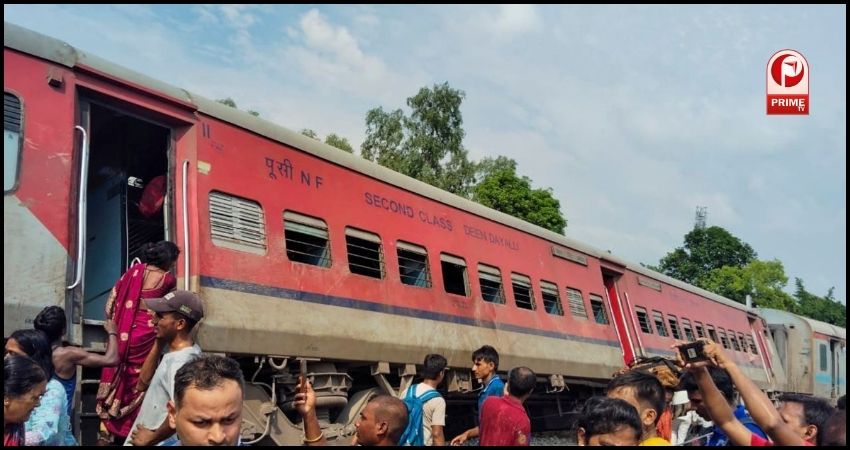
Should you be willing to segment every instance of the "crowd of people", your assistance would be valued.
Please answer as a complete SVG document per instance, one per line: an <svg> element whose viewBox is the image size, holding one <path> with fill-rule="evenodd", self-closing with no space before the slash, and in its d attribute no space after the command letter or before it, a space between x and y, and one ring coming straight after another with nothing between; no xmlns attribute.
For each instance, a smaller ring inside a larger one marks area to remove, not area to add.
<svg viewBox="0 0 850 450"><path fill-rule="evenodd" d="M228 357L204 353L193 339L193 330L204 317L203 301L195 292L175 290L176 280L169 271L180 252L176 245L165 241L146 246L141 263L133 264L114 287L107 303L104 327L109 339L103 355L64 345L61 337L67 332L65 311L55 306L44 308L33 321L34 329L17 330L6 340L4 364L4 446L41 445L76 445L71 426L77 366L103 368L97 395L97 412L101 420L100 443L132 445L239 445L245 381L238 362ZM799 395L781 396L778 408L716 343L705 340L702 360L686 362L680 354L675 367L671 363L625 368L616 374L605 388L605 395L588 398L575 418L575 438L578 445L814 446L846 446L845 396L834 407L821 398ZM477 425L449 439L445 436L446 402L439 390L448 370L446 357L429 353L422 362L421 382L409 386L397 396L381 395L373 397L359 413L351 445L372 446L467 446L475 437L482 446L530 446L532 422L524 404L534 391L538 376L528 367L511 367L504 382L498 374L500 356L495 348L485 345L471 353L472 374L481 384L477 405ZM316 394L307 378L299 377L294 398L295 409L302 418L303 443L310 446L327 445L316 408Z"/></svg>

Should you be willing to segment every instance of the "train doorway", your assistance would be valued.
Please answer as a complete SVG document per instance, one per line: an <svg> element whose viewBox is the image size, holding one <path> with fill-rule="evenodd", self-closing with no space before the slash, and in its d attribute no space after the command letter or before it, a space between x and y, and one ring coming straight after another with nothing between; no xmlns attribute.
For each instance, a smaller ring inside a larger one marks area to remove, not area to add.
<svg viewBox="0 0 850 450"><path fill-rule="evenodd" d="M88 323L104 320L104 308L112 287L134 259L140 255L140 249L143 244L168 239L168 197L164 190L170 193L168 155L172 140L171 129L135 115L129 110L85 99L80 105L81 122L88 132L89 162L87 185L85 260L83 292L83 318ZM150 201L160 196L162 202Z"/></svg>

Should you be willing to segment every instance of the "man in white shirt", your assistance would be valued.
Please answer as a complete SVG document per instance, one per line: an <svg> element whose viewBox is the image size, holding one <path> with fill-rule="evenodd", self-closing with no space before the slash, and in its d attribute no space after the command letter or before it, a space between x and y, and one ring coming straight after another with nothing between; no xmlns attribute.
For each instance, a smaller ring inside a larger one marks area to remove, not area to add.
<svg viewBox="0 0 850 450"><path fill-rule="evenodd" d="M422 425L423 441L425 446L445 446L444 434L446 403L440 394L429 394L428 397L434 396L423 403ZM430 391L436 391L437 386L444 380L447 363L446 358L438 354L428 354L425 358L422 372L423 382L409 387L401 397L404 401L411 389L415 389L413 395L420 398ZM415 417L411 412L410 418Z"/></svg>
<svg viewBox="0 0 850 450"><path fill-rule="evenodd" d="M156 313L153 321L156 334L166 352L158 365L125 445L134 445L141 446L156 445L175 434L167 419L167 402L173 401L175 374L185 364L201 353L200 347L194 343L191 334L193 327L204 317L202 300L194 292L178 290L166 294L163 298L146 300L146 307Z"/></svg>

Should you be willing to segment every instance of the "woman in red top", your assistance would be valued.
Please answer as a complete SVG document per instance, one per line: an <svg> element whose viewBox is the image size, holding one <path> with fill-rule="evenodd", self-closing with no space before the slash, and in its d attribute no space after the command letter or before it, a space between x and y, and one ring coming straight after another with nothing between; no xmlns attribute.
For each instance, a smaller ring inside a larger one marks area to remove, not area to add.
<svg viewBox="0 0 850 450"><path fill-rule="evenodd" d="M114 286L106 305L106 318L114 321L118 338L118 352L120 361L117 367L107 367L103 369L98 390L96 410L102 420L100 440L113 443L116 437L124 440L133 424L156 366L157 351L153 351L155 344L155 331L151 321L152 317L143 303L144 299L161 297L176 288L176 278L169 271L176 261L180 251L173 242L161 241L154 244L146 244L142 251L141 263L133 264Z"/></svg>

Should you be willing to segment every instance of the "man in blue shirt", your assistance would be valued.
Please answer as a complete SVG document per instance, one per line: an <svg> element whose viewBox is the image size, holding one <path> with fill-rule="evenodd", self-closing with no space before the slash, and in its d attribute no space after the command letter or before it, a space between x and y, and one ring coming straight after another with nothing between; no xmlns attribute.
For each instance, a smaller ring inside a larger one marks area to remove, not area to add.
<svg viewBox="0 0 850 450"><path fill-rule="evenodd" d="M754 434L766 439L766 435L750 416L743 405L737 405L735 401L736 393L731 379L726 371L718 367L711 366L707 368L713 381L733 410L735 418ZM680 387L687 391L692 409L705 420L712 420L704 402L702 393L692 374L688 372L680 379ZM706 444L708 446L729 446L733 445L725 433L718 426L714 426Z"/></svg>
<svg viewBox="0 0 850 450"><path fill-rule="evenodd" d="M479 422L482 408L484 402L488 397L493 396L501 397L504 393L505 385L496 372L498 368L499 360L498 352L492 346L486 345L476 350L472 355L473 368L472 369L473 375L485 386L479 394L478 400ZM479 427L475 427L464 432L457 436L451 441L451 445L461 445L470 438L479 436Z"/></svg>

